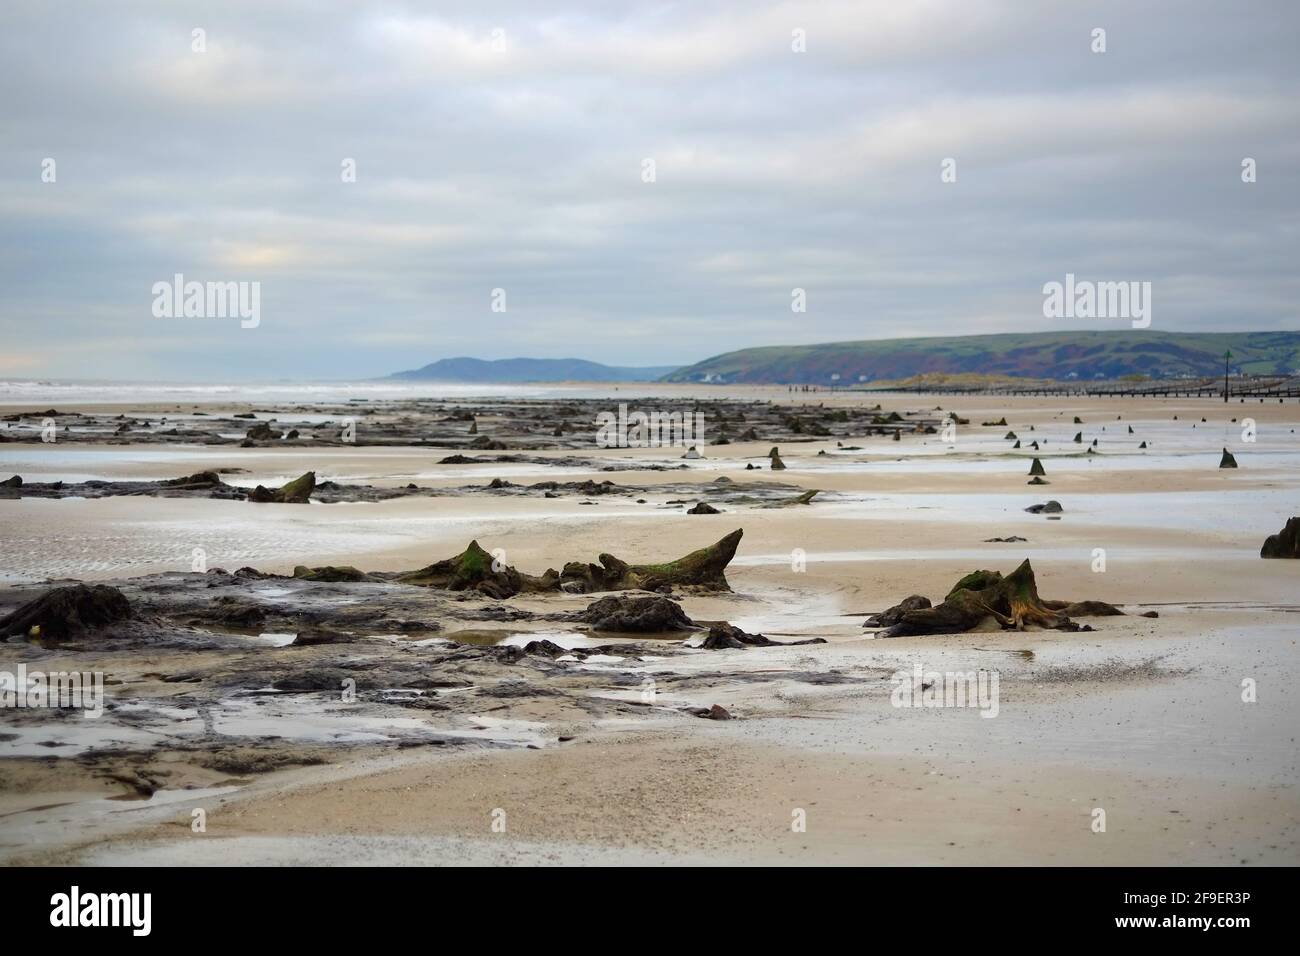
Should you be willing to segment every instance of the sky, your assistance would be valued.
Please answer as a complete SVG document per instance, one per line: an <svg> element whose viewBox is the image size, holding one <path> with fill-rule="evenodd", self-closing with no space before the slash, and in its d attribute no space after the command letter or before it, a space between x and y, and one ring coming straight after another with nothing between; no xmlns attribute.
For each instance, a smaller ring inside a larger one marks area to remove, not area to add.
<svg viewBox="0 0 1300 956"><path fill-rule="evenodd" d="M1043 284L1077 278L1152 283L1151 329L1206 331L1300 329L1300 3L941 0L639 3L446 2L64 2L6 0L0 7L0 378L216 380L369 378L448 357L578 357L620 365L679 365L741 347L907 336L1129 327L1128 320L1045 317ZM166 316L156 288L179 274L192 283L257 283L257 323L226 315ZM802 288L807 311L792 311L793 290ZM1245 159L1254 159L1255 182L1242 182Z"/></svg>

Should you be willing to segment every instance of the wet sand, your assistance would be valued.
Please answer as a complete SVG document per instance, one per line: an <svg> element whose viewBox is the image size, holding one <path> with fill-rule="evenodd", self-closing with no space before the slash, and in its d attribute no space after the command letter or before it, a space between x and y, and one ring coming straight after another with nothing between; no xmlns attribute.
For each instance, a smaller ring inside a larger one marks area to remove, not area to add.
<svg viewBox="0 0 1300 956"><path fill-rule="evenodd" d="M0 445L0 471L38 480L169 478L211 468L242 467L231 482L276 484L312 468L322 479L453 488L491 481L606 480L643 489L629 496L434 497L303 506L139 497L0 501L0 578L18 583L59 576L89 580L189 570L193 548L204 548L209 565L288 573L297 565L349 564L371 571L412 568L459 552L472 537L530 574L609 551L632 561L664 561L744 527L744 541L727 573L734 593L679 597L695 620L724 620L777 639L824 636L828 645L687 653L667 658L586 663L632 680L589 692L634 697L638 680L659 671L706 676L635 714L592 718L533 701L512 732L483 718L490 747L380 749L360 742L334 748L326 764L226 774L176 761L170 781L149 800L118 800L124 789L64 758L28 756L29 732L0 742L0 858L12 862L654 862L1244 864L1300 862L1296 678L1300 676L1295 562L1260 560L1259 545L1300 509L1300 407L1199 401L1077 400L787 394L784 389L708 389L706 394L917 411L952 410L971 420L950 444L931 434L869 439L782 442L783 473L745 471L746 463L764 463L770 440L703 447L704 461L681 462L679 449L591 450L606 463L660 461L674 471L562 471L546 464L437 466L448 448L278 448ZM1030 557L1044 596L1111 601L1129 614L1089 620L1095 631L1002 633L865 640L862 619L916 592L939 600L960 576L980 566L1008 571ZM891 675L916 663L931 671L997 669L1002 681L998 718L984 720L975 709L900 709L890 705ZM722 515L688 515L656 486L721 477L740 483L765 478L825 491L811 505L789 508L725 507ZM128 676L178 666L179 652L126 652L112 667ZM1001 436L1039 437L1050 486L1026 487L1029 453ZM512 597L507 603L542 613L582 609L585 595ZM722 704L736 720L698 720L680 707ZM563 638L568 627L528 621L505 630ZM783 672L838 674L852 682L817 684L784 678ZM1050 498L1065 507L1058 521L1022 509ZM1232 416L1258 420L1258 442L1245 443ZM1085 458L1070 438L1082 429L1101 454ZM207 833L189 831L194 807L208 809ZM447 717L431 712L404 716L436 729ZM1237 454L1238 470L1217 469L1222 446ZM1258 703L1241 702L1242 679L1258 683ZM1091 829L1096 807L1106 809L1106 832ZM771 671L762 681L727 678L746 671ZM1095 548L1106 549L1106 571L1094 573ZM794 811L806 811L806 831L791 830ZM986 543L1013 534L1026 542Z"/></svg>

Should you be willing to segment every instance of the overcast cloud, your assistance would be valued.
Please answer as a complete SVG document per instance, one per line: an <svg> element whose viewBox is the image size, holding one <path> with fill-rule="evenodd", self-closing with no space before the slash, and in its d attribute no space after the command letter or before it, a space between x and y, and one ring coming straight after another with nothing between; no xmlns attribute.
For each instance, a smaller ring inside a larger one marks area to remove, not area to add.
<svg viewBox="0 0 1300 956"><path fill-rule="evenodd" d="M742 346L867 338L1128 325L1043 318L1042 284L1065 277L1152 282L1155 330L1299 329L1300 4L1279 2L996 2L992 0L629 3L177 2L4 2L0 19L0 377L343 378L372 376L453 355L581 357L618 364L683 364ZM236 320L154 318L151 285L178 272L190 279L260 281L261 325L247 330ZM792 288L807 289L808 313L791 314ZM1242 158L1258 161L1258 183L1241 182ZM940 163L955 158L958 182L940 182ZM489 310L492 289L506 289L507 312ZM1106 53L1091 52L1093 27L1106 29ZM341 182L343 159L356 159L357 182ZM57 181L41 182L44 158L56 160ZM206 53L192 52L193 29L206 30ZM806 53L791 50L793 30L806 30ZM656 182L641 181L644 158L656 161Z"/></svg>

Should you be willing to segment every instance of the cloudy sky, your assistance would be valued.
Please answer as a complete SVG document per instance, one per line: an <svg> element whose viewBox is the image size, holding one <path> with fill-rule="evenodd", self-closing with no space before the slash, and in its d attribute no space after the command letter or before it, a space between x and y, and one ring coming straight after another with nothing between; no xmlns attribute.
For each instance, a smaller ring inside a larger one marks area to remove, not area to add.
<svg viewBox="0 0 1300 956"><path fill-rule="evenodd" d="M815 2L314 2L65 2L6 0L0 7L0 378L364 378L454 355L581 357L618 364L683 364L742 346L867 338L1128 325L1127 321L1044 318L1042 285L1072 272L1084 279L1151 281L1156 330L1300 329L1300 57L1300 3L939 0ZM179 272L189 280L260 282L261 325L242 329L237 319L157 319L151 286ZM791 289L806 289L807 313L791 313ZM1242 158L1256 160L1258 182L1242 183ZM944 159L955 159L957 182L940 181ZM506 312L492 312L492 289L505 289ZM1106 52L1093 52L1093 29L1104 28ZM344 160L356 161L356 182L343 182Z"/></svg>

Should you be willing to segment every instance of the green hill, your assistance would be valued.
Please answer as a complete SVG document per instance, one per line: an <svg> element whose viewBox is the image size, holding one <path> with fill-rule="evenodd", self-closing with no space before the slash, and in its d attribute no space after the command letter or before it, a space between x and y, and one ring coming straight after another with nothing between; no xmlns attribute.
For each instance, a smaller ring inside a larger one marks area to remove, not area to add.
<svg viewBox="0 0 1300 956"><path fill-rule="evenodd" d="M1135 375L1163 378L1214 376L1223 372L1225 351L1232 350L1232 370L1254 375L1289 374L1300 370L1300 332L1191 333L1128 329L1109 331L1071 331L874 340L744 349L719 355L663 376L665 382L691 382L805 384L853 384L938 373L990 375L1062 380Z"/></svg>

